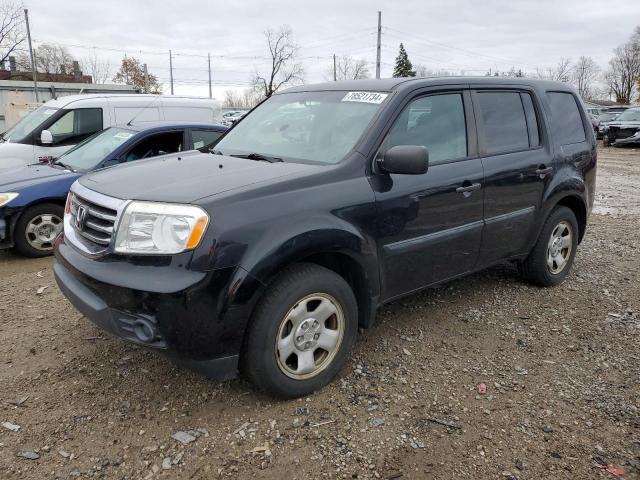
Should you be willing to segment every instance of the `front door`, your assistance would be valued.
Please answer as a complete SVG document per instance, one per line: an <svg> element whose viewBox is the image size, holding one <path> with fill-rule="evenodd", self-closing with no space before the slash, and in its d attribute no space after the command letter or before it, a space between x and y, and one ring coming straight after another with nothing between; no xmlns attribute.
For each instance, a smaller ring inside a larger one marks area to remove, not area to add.
<svg viewBox="0 0 640 480"><path fill-rule="evenodd" d="M412 100L397 117L377 155L383 155L385 150L397 145L424 145L429 151L430 167L423 175L403 175L376 173L370 178L375 192L378 212L377 231L380 257L382 261L383 300L387 300L439 281L459 275L474 269L478 256L483 226L483 170L481 161L476 156L475 133L468 93L461 91L449 91L420 96Z"/></svg>

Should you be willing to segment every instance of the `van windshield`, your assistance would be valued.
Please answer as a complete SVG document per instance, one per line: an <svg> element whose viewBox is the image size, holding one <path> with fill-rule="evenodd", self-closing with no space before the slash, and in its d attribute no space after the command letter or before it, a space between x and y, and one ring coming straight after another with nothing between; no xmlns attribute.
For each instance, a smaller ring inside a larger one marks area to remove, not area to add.
<svg viewBox="0 0 640 480"><path fill-rule="evenodd" d="M55 163L75 171L89 171L94 169L109 155L118 147L136 134L135 131L119 128L108 128L97 134L88 138L71 149L61 156Z"/></svg>
<svg viewBox="0 0 640 480"><path fill-rule="evenodd" d="M227 155L252 155L282 159L286 161L296 161L332 164L339 163L355 145L388 94L381 92L312 91L277 94L271 97L246 116L222 138L216 146L215 152Z"/></svg>
<svg viewBox="0 0 640 480"><path fill-rule="evenodd" d="M3 136L4 141L9 142L22 142L40 125L48 119L60 109L42 106L27 115L22 119L13 127L6 132Z"/></svg>

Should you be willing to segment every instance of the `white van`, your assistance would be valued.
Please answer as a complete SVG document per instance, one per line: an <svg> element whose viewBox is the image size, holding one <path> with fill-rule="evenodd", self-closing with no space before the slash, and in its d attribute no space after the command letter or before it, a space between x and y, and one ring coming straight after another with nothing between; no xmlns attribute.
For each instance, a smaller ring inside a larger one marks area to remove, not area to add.
<svg viewBox="0 0 640 480"><path fill-rule="evenodd" d="M148 121L165 121L213 123L221 123L221 103L212 99L187 97L131 94L88 94L67 96L48 101L25 117L0 137L0 169L9 167L46 161L59 156L76 144L97 132L114 125L125 124L135 119L136 123Z"/></svg>

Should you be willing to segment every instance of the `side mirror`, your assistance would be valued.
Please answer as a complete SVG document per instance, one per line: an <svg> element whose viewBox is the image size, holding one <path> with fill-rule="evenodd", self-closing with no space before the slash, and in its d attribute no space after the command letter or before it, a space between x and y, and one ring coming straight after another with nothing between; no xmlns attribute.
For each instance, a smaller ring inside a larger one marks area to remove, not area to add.
<svg viewBox="0 0 640 480"><path fill-rule="evenodd" d="M399 145L390 148L385 153L383 158L379 160L379 164L385 172L398 174L415 175L427 173L429 162L428 152L425 146L411 145Z"/></svg>
<svg viewBox="0 0 640 480"><path fill-rule="evenodd" d="M53 142L53 137L50 131L46 130L42 130L40 138L40 140L43 145L52 144Z"/></svg>

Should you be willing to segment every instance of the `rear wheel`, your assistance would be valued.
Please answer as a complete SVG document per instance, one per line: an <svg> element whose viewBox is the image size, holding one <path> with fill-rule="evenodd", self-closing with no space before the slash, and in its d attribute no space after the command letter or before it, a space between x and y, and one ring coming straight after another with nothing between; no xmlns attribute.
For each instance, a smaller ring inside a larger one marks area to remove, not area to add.
<svg viewBox="0 0 640 480"><path fill-rule="evenodd" d="M308 394L319 389L331 381L347 360L357 332L357 304L352 290L344 279L332 271L320 266L311 264L298 264L289 268L270 286L257 307L249 328L241 360L241 367L244 374L253 384L273 395L286 398L293 398Z"/></svg>
<svg viewBox="0 0 640 480"><path fill-rule="evenodd" d="M44 257L52 254L53 250L53 243L58 234L62 232L63 228L63 219L64 211L62 206L55 204L45 203L30 207L22 213L16 224L13 236L16 250L24 256L33 257Z"/></svg>
<svg viewBox="0 0 640 480"><path fill-rule="evenodd" d="M562 282L571 269L577 249L579 229L575 215L571 209L560 205L554 209L546 220L536 244L525 261L520 265L520 270L525 278L535 284L543 286L554 286Z"/></svg>

